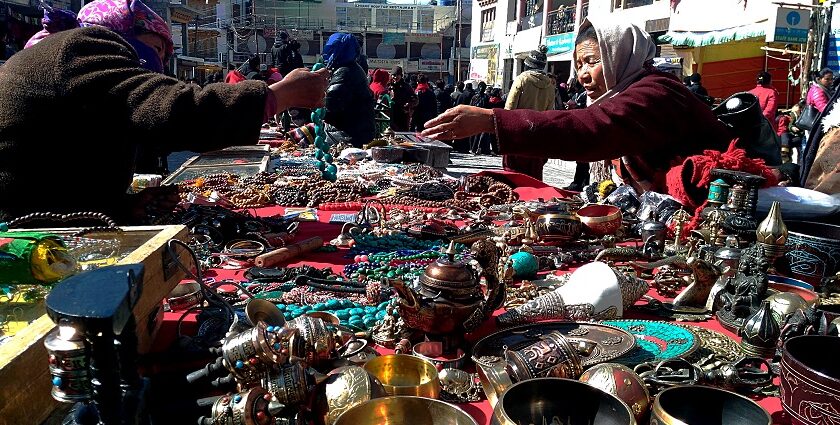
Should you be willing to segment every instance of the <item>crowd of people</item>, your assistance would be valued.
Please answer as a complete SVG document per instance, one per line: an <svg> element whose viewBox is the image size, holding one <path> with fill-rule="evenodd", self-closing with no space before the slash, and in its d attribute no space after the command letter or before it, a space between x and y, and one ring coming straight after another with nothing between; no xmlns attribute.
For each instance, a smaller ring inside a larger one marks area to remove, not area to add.
<svg viewBox="0 0 840 425"><path fill-rule="evenodd" d="M780 180L812 187L833 186L839 160L826 162L840 138L840 112L831 69L816 73L802 109L815 108L829 123L803 132L797 125L797 107L777 114L778 98L768 73L758 73L756 86L750 93L737 93L715 106L698 73L690 76L684 84L672 75L652 68L656 47L650 35L632 23L583 21L575 41L574 60L575 79L565 84L546 71L546 48L532 50L508 93L482 82L460 82L453 86L420 73L407 75L401 67L369 70L360 40L350 33L334 33L323 50L324 71L310 72L304 68L298 42L281 32L268 64L255 57L223 76L217 72L204 81L179 81L163 74L163 66L174 52L168 25L139 0L95 0L76 14L56 9L46 11L49 23L0 69L0 104L13 105L0 119L0 199L28 199L27 203L0 203L0 213L12 214L59 205L65 210L114 207L125 194L124 179L101 178L106 175L130 178L146 158L177 150L207 151L253 139L262 124L273 119L289 130L308 121L308 108L325 106L325 130L329 143L345 142L359 148L377 137L376 109L386 112L394 131L414 131L452 144L457 151L478 154L502 154L505 168L540 179L547 158L580 161L571 190L588 184L590 163L601 164L636 189L664 191L682 177L669 175L684 157L709 151L740 150L774 168ZM74 192L33 198L24 194L37 192L34 159L49 161L44 152L90 173L85 180L101 182L87 197ZM73 129L93 115L102 123L84 132L86 144L60 144L67 129ZM117 133L128 137L109 161L101 162L99 147ZM44 128L38 119L57 107L67 111L55 125ZM799 171L784 152L782 145L797 148ZM61 72L31 74L32 66ZM146 201L132 203L148 207Z"/></svg>

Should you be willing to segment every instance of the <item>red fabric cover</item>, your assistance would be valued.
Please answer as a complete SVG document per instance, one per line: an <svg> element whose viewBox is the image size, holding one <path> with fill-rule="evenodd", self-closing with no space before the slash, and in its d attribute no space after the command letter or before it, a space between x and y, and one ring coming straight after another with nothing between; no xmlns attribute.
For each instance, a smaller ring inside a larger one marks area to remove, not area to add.
<svg viewBox="0 0 840 425"><path fill-rule="evenodd" d="M233 84L238 83L242 81L246 81L247 77L237 70L231 70L225 77L225 83Z"/></svg>
<svg viewBox="0 0 840 425"><path fill-rule="evenodd" d="M779 94L775 88L758 85L748 92L753 94L758 98L763 114L771 124L774 130L776 130L776 115L777 101Z"/></svg>
<svg viewBox="0 0 840 425"><path fill-rule="evenodd" d="M590 162L629 156L632 163L639 166L644 178L653 184L652 190L665 192L665 174L671 167L680 163L684 157L701 152L705 149L724 149L731 138L726 129L706 106L672 75L659 72L650 72L629 86L625 91L613 98L585 109L548 111L512 110L494 109L500 153Z"/></svg>
<svg viewBox="0 0 840 425"><path fill-rule="evenodd" d="M729 148L724 152L712 150L706 150L700 155L695 155L686 159L682 165L672 168L666 175L668 194L687 207L695 208L701 205L706 197L711 179L711 170L715 168L721 168L752 173L766 178L765 187L774 186L778 183L778 179L769 167L765 165L763 160L747 158L745 150L735 147L737 139L731 142Z"/></svg>

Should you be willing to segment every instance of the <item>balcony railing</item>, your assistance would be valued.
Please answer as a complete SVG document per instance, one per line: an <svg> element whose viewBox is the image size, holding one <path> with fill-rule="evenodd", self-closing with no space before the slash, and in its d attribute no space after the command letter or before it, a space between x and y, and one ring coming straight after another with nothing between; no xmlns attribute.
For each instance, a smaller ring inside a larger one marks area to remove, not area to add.
<svg viewBox="0 0 840 425"><path fill-rule="evenodd" d="M572 32L575 30L576 20L576 8L573 6L566 6L550 12L547 15L547 29L548 35L554 35L568 32Z"/></svg>
<svg viewBox="0 0 840 425"><path fill-rule="evenodd" d="M519 30L522 31L536 27L541 26L543 22L543 12L538 12L531 15L527 15L519 19Z"/></svg>

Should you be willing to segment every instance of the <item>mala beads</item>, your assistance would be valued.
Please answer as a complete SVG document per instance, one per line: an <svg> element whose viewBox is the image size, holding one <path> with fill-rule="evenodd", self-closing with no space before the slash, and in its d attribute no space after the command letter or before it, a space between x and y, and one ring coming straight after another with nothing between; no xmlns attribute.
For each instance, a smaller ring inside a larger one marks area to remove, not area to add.
<svg viewBox="0 0 840 425"><path fill-rule="evenodd" d="M314 156L318 162L316 164L319 170L321 170L323 179L332 182L336 181L337 177L337 168L333 162L333 157L329 152L329 145L326 141L326 134L323 121L326 111L323 107L313 111L311 117L315 127L315 141L314 143L316 148ZM318 62L313 67L313 71L317 71L325 66L322 62Z"/></svg>
<svg viewBox="0 0 840 425"><path fill-rule="evenodd" d="M339 318L341 324L347 326L366 331L372 327L378 321L385 317L386 313L386 309L391 300L382 302L376 306L366 306L348 299L337 299L333 298L325 302L317 303L310 305L300 305L292 303L286 304L281 303L277 305L278 309L282 312L287 321L310 312L327 312L332 314Z"/></svg>
<svg viewBox="0 0 840 425"><path fill-rule="evenodd" d="M397 234L378 236L371 234L361 234L354 237L355 243L351 249L351 254L367 254L372 252L393 251L402 249L428 251L429 250L439 250L442 242L437 240L420 240L404 234Z"/></svg>

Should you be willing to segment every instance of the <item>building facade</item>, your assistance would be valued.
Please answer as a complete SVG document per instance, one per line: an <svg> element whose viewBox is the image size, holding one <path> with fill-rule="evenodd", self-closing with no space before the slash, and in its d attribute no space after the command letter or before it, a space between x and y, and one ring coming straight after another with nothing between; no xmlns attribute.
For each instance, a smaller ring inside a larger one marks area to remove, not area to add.
<svg viewBox="0 0 840 425"><path fill-rule="evenodd" d="M317 61L328 38L336 32L349 32L357 36L371 68L391 68L400 64L409 73L424 72L434 78L453 79L456 36L458 23L456 6L416 5L359 2L263 0L222 1L214 0L195 0L198 4L194 7L201 12L196 26L186 26L186 43L193 47L194 55L204 60L225 67L229 64L240 64L256 53L265 63L271 60L270 51L280 31L286 31L301 44L300 52L306 64L311 65ZM469 32L469 18L461 20L462 31ZM468 45L470 37L461 37L462 43ZM206 3L211 6L201 8Z"/></svg>

